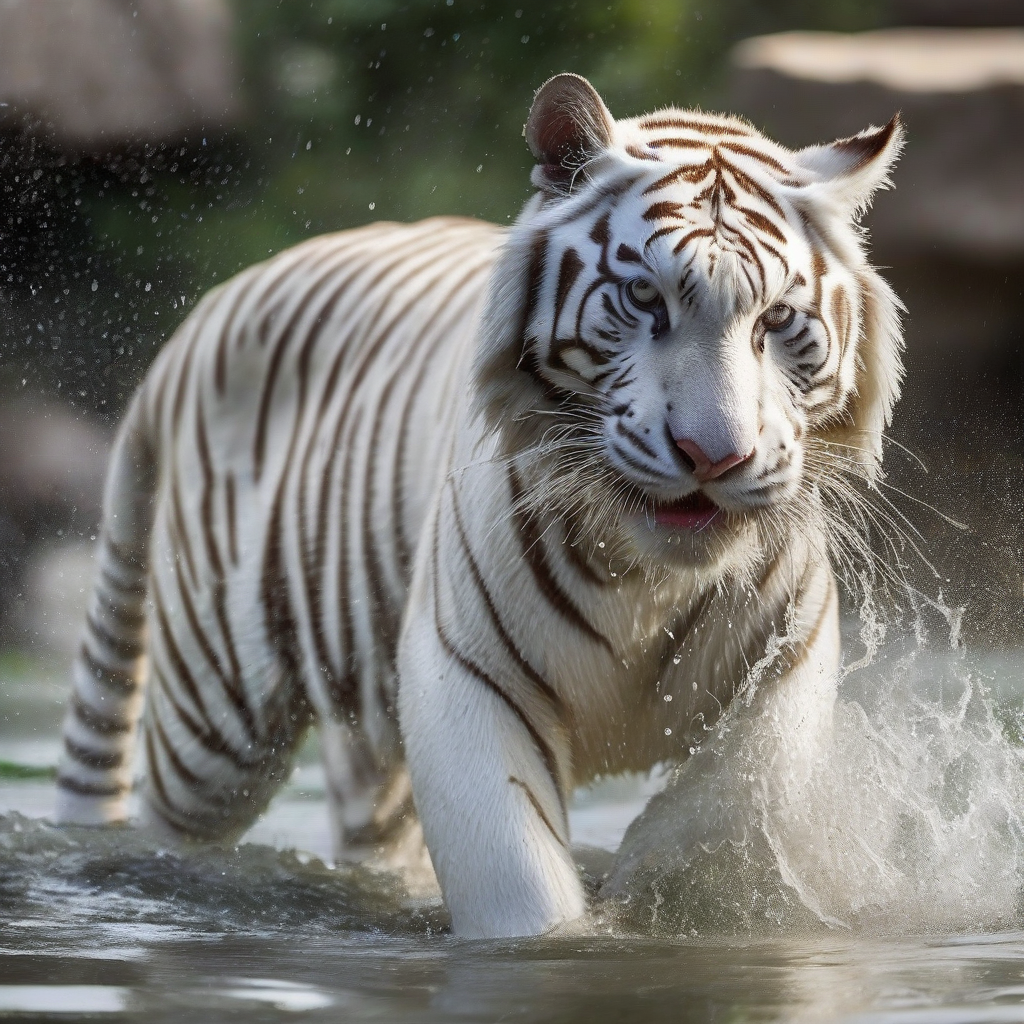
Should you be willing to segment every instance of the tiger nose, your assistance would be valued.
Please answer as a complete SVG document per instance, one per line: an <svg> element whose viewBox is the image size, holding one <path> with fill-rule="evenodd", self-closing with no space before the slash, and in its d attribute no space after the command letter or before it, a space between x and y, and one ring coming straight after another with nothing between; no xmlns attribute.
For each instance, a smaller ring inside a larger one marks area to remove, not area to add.
<svg viewBox="0 0 1024 1024"><path fill-rule="evenodd" d="M693 464L692 472L698 481L703 482L713 480L721 476L730 469L750 459L754 453L753 449L745 455L731 453L717 462L713 462L705 453L695 441L685 437L675 439L675 443Z"/></svg>

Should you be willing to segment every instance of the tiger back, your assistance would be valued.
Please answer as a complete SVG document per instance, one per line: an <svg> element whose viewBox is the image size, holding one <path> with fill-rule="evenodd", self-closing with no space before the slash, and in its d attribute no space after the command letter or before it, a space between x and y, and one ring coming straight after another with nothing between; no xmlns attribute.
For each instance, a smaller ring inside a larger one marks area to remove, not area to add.
<svg viewBox="0 0 1024 1024"><path fill-rule="evenodd" d="M102 822L126 816L136 726L142 713L142 818L165 833L231 840L251 824L286 774L295 745L311 721L320 729L338 856L374 849L431 865L461 936L531 935L581 918L587 905L572 851L567 807L574 788L598 775L685 760L698 746L757 743L770 798L796 804L828 736L840 657L837 578L832 568L858 549L855 479L873 482L902 376L899 301L867 260L859 218L896 159L903 139L899 119L834 143L790 152L738 118L671 109L617 122L585 79L560 74L538 90L526 127L535 193L510 231L458 219L370 227L310 241L240 275L203 300L155 362L121 426L108 480L97 581L74 674L58 788L61 820ZM715 834L699 806L690 824L693 843Z"/></svg>
<svg viewBox="0 0 1024 1024"><path fill-rule="evenodd" d="M457 397L468 376L468 352L500 230L452 217L408 226L384 225L314 239L243 273L207 296L159 355L122 425L106 496L107 519L99 548L100 572L74 674L75 695L65 725L66 762L58 780L62 819L116 821L127 813L138 702L146 686L144 812L175 831L214 838L234 837L252 822L284 776L295 744L313 717L340 733L331 741L335 787L347 787L349 831L365 824L350 806L370 783L388 775L399 748L394 706L394 650L415 549L440 467L446 462ZM151 639L143 655L140 628Z"/></svg>

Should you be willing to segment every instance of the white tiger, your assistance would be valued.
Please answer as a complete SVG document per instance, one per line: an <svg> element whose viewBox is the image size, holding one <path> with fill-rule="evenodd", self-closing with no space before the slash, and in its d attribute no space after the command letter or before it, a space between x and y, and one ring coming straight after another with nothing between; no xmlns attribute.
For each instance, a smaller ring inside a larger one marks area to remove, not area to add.
<svg viewBox="0 0 1024 1024"><path fill-rule="evenodd" d="M566 802L574 787L598 775L683 759L756 667L759 685L747 691L752 712L778 719L778 742L764 753L766 784L807 770L831 703L839 654L837 603L821 489L839 474L873 478L902 374L898 300L866 260L858 218L899 152L900 123L792 153L736 118L673 109L616 122L587 81L564 73L538 91L526 127L536 192L511 230L455 218L373 226L312 240L248 270L207 296L161 353L126 413L109 473L99 567L65 727L66 756L58 781L58 819L91 823L124 818L145 679L143 816L153 827L212 840L237 837L269 801L307 724L315 720L322 736L339 857L379 844L417 844L416 814L458 935L497 936L539 933L585 913L584 891L570 850Z"/></svg>

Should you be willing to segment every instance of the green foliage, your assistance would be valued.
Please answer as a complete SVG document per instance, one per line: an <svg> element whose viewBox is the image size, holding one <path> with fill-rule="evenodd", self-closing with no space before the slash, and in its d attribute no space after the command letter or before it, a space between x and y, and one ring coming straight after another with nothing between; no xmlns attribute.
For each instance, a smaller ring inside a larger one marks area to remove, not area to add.
<svg viewBox="0 0 1024 1024"><path fill-rule="evenodd" d="M52 767L41 767L24 765L12 762L0 760L0 781L48 780L56 777L56 769Z"/></svg>
<svg viewBox="0 0 1024 1024"><path fill-rule="evenodd" d="M129 154L110 165L79 165L20 188L24 203L57 193L46 184L60 182L60 199L37 205L38 228L61 234L36 255L20 250L0 262L19 269L9 285L25 299L24 314L15 309L0 345L19 356L17 378L50 361L52 374L73 385L76 400L114 413L122 406L151 354L203 292L239 269L314 234L380 219L409 220L437 214L462 214L507 223L527 199L530 158L520 133L535 89L551 74L571 69L592 79L614 113L628 116L666 104L728 107L726 57L731 44L746 35L792 28L861 29L880 23L882 0L567 0L260 0L234 0L245 116L230 134L189 139L183 146ZM52 293L57 304L50 323L38 317L39 293Z"/></svg>

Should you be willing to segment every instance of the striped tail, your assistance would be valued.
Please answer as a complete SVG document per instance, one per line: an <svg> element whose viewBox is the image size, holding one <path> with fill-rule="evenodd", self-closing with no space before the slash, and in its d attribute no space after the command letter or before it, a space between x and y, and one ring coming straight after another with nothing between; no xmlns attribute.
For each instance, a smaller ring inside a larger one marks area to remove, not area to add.
<svg viewBox="0 0 1024 1024"><path fill-rule="evenodd" d="M97 554L97 575L88 610L82 643L72 669L72 692L63 727L64 755L57 779L56 821L63 823L100 824L126 819L132 783L136 733L143 702L143 685L146 669L145 636L149 533L152 523L157 468L147 429L143 388L138 391L119 431L106 480L103 521Z"/></svg>

